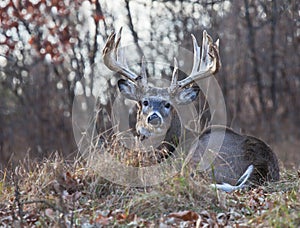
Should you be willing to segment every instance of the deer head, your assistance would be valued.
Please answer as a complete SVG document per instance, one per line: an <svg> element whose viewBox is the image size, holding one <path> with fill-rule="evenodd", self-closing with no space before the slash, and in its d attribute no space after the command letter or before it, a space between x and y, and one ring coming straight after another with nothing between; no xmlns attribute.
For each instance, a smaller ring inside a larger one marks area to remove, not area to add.
<svg viewBox="0 0 300 228"><path fill-rule="evenodd" d="M147 75L143 57L140 75L137 75L130 70L127 65L122 52L119 49L122 28L118 33L112 33L109 37L103 50L103 57L104 63L109 69L122 75L126 78L118 80L118 86L121 93L127 98L136 102L138 108L137 113L136 132L140 137L141 141L146 138L165 136L168 132L172 132L178 135L178 124L176 114L174 108L177 105L182 105L187 104L195 100L199 93L199 87L191 86L194 82L210 76L216 73L221 67L218 48L219 44L218 39L214 44L211 37L204 30L203 35L202 47L200 48L197 43L196 38L192 35L194 51L193 64L192 70L189 76L179 82L178 77L178 64L176 59L174 59L174 68L169 88L159 88L149 86L147 82Z"/></svg>

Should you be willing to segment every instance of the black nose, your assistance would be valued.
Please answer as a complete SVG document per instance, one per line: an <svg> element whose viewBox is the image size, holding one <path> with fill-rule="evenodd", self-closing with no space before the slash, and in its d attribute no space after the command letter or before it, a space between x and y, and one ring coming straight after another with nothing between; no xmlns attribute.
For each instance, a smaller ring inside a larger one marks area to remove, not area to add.
<svg viewBox="0 0 300 228"><path fill-rule="evenodd" d="M155 113L154 113L148 117L148 123L152 125L157 126L161 124L161 118Z"/></svg>

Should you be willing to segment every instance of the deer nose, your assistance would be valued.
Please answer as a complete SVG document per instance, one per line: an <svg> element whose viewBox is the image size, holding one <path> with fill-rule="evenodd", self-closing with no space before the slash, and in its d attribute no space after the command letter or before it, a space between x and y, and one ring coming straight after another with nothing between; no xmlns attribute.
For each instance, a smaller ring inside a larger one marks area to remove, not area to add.
<svg viewBox="0 0 300 228"><path fill-rule="evenodd" d="M154 126L159 126L161 123L161 119L158 114L155 113L151 114L149 117L148 115L148 120L147 120L149 124L153 125Z"/></svg>

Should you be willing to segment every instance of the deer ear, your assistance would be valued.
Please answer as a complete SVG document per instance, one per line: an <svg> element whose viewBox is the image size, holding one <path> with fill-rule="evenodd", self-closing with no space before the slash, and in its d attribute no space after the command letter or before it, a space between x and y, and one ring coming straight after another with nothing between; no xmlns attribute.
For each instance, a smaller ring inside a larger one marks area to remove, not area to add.
<svg viewBox="0 0 300 228"><path fill-rule="evenodd" d="M137 101L138 99L138 95L137 97L138 91L137 86L133 83L127 80L121 79L119 80L118 81L118 87L121 93L128 99Z"/></svg>
<svg viewBox="0 0 300 228"><path fill-rule="evenodd" d="M177 104L182 105L190 103L196 99L200 91L200 88L198 87L192 87L188 88L184 88L177 93L175 97L175 99Z"/></svg>

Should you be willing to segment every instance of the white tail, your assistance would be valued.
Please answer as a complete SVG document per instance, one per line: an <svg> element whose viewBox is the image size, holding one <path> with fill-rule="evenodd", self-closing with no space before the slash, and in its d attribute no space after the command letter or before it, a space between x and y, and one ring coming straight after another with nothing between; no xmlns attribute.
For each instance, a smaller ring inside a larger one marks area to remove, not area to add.
<svg viewBox="0 0 300 228"><path fill-rule="evenodd" d="M246 183L250 177L250 176L252 173L254 168L253 165L250 165L245 172L239 179L236 184L237 185L231 185L227 183L217 184L212 184L211 186L220 190L222 190L226 192L230 192L241 189L245 187Z"/></svg>

